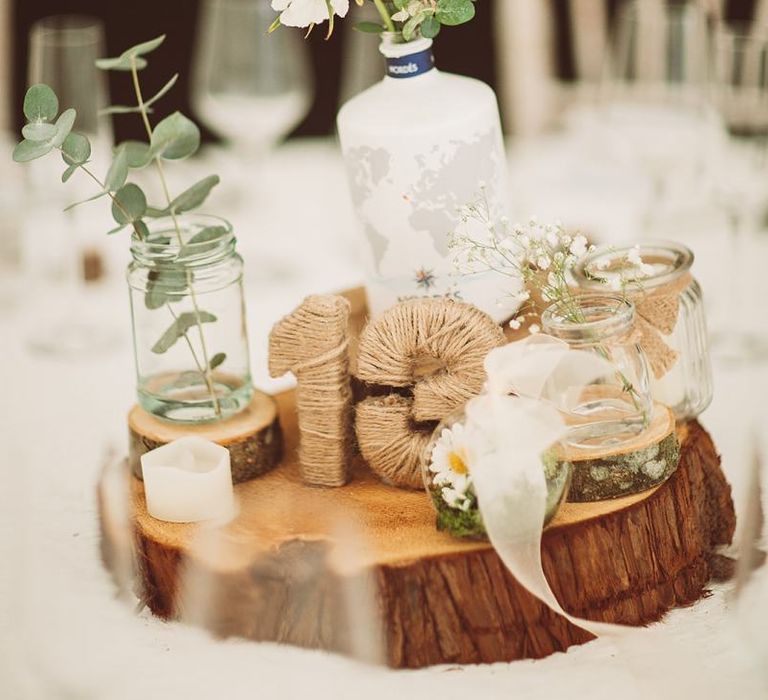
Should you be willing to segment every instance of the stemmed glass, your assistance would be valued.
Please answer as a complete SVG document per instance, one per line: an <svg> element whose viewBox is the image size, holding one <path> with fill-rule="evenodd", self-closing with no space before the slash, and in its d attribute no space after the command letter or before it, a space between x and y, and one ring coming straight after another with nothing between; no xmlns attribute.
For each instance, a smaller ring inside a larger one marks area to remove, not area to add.
<svg viewBox="0 0 768 700"><path fill-rule="evenodd" d="M715 195L729 222L730 242L727 300L728 326L713 337L715 353L725 359L737 360L754 359L768 355L768 335L761 333L757 320L750 322L750 307L754 306L749 287L753 280L745 266L749 266L754 253L754 233L765 227L768 210L768 82L768 26L755 25L750 27L720 27L716 33L713 57L713 101L719 110L731 138L722 150L714 184ZM736 273L741 267L745 274Z"/></svg>
<svg viewBox="0 0 768 700"><path fill-rule="evenodd" d="M700 176L710 167L711 145L719 140L722 128L719 118L708 102L708 78L711 32L707 18L700 3L692 1L668 4L660 0L638 0L626 4L617 16L599 94L602 139L607 137L609 145L620 161L632 166L640 166L650 179L652 189L645 225L646 231L652 228L658 212L679 189L699 184Z"/></svg>
<svg viewBox="0 0 768 700"><path fill-rule="evenodd" d="M267 155L269 149L294 128L306 113L309 103L308 68L306 49L300 36L294 32L278 31L268 35L267 29L274 18L274 12L265 0L204 0L201 7L200 28L193 68L193 104L198 115L230 144L245 163L254 164Z"/></svg>
<svg viewBox="0 0 768 700"><path fill-rule="evenodd" d="M106 326L102 319L91 319L84 288L84 253L100 227L97 213L92 209L61 211L67 204L92 194L92 184L76 175L62 189L59 172L49 161L29 163L32 204L30 210L28 256L34 275L47 278L42 286L44 298L35 313L36 327L29 336L29 343L34 349L61 355L74 355L102 350L114 344L117 334ZM111 122L99 112L107 105L107 85L103 74L95 67L95 60L104 56L104 28L99 20L85 16L62 15L44 18L33 25L30 34L28 73L28 84L46 83L58 94L61 109L73 107L77 112L76 130L88 135L92 145L92 158L102 163L109 162L108 155L112 145Z"/></svg>

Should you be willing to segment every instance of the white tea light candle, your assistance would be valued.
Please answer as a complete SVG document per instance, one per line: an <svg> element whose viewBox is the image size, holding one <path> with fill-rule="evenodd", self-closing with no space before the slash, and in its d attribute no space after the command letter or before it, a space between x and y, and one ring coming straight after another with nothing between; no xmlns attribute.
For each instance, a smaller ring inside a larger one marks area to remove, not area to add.
<svg viewBox="0 0 768 700"><path fill-rule="evenodd" d="M144 454L141 459L147 509L151 517L170 522L197 522L207 520L229 520L234 514L234 500L229 453L226 448L208 440L193 435L176 440Z"/></svg>

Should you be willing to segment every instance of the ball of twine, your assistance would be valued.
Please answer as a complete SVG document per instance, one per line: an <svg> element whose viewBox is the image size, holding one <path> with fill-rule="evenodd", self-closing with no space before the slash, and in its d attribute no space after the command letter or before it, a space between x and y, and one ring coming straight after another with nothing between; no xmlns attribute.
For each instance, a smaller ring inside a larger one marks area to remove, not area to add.
<svg viewBox="0 0 768 700"><path fill-rule="evenodd" d="M416 299L400 303L366 326L360 338L354 371L357 378L366 384L412 388L412 399L394 395L385 398L367 399L357 406L356 427L360 451L373 471L391 484L412 488L421 488L420 462L431 432L413 424L428 421L439 421L481 391L485 378L483 363L488 351L505 343L504 331L488 315L471 305L446 299Z"/></svg>

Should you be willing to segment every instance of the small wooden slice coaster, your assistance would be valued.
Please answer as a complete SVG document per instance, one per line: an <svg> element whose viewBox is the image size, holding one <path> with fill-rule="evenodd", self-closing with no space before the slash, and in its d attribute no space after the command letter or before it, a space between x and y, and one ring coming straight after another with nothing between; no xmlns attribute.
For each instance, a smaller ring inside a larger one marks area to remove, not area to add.
<svg viewBox="0 0 768 700"><path fill-rule="evenodd" d="M560 452L560 461L568 461L572 466L572 479L568 495L568 502L588 502L615 498L643 491L658 485L668 479L678 466L681 436L676 429L675 419L671 409L661 404L656 403L649 426L635 437L614 446L594 448L568 446Z"/></svg>
<svg viewBox="0 0 768 700"><path fill-rule="evenodd" d="M275 467L283 457L283 437L275 400L264 392L255 391L250 404L241 412L223 421L196 425L166 422L150 414L138 405L134 406L128 415L129 439L129 466L137 478L142 479L140 458L144 453L181 437L195 435L215 442L229 449L233 482L240 483L265 473Z"/></svg>

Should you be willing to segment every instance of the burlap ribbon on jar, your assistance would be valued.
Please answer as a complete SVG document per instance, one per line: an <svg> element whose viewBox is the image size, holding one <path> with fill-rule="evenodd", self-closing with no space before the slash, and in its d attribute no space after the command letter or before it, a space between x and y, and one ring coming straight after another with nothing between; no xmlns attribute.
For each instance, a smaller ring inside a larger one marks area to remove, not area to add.
<svg viewBox="0 0 768 700"><path fill-rule="evenodd" d="M646 289L641 286L635 291L627 289L625 293L627 297L635 305L635 320L633 330L621 339L622 343L635 342L642 347L655 378L660 379L668 373L678 359L679 353L668 345L664 336L670 336L674 330L678 320L681 294L692 282L692 276L687 273L668 283L654 288ZM584 289L579 289L579 293L585 293Z"/></svg>

